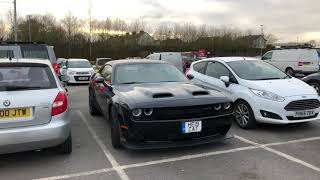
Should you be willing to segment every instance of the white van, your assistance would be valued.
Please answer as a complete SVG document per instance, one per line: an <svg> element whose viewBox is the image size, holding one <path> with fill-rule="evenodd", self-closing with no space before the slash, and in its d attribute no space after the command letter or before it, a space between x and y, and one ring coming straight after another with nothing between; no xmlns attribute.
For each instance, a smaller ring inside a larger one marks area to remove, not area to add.
<svg viewBox="0 0 320 180"><path fill-rule="evenodd" d="M295 75L296 73L300 73L305 74L305 75L314 73L319 71L319 67L320 51L316 49L307 48L305 49L284 49L272 50L264 54L261 59L275 66L284 72L285 72L290 75Z"/></svg>
<svg viewBox="0 0 320 180"><path fill-rule="evenodd" d="M185 68L182 57L181 53L175 52L162 52L160 53L156 53L150 54L150 55L146 57L146 59L157 60L165 61L166 62L174 66L179 70L184 73L185 72Z"/></svg>

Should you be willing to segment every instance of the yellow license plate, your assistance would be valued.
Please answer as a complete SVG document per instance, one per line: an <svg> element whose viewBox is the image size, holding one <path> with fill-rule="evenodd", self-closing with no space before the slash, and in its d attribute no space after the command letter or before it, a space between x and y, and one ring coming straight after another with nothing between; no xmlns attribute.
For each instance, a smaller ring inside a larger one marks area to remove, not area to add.
<svg viewBox="0 0 320 180"><path fill-rule="evenodd" d="M0 109L0 119L11 118L26 117L30 117L31 113L30 112L30 108L28 107L26 108L20 108L4 109Z"/></svg>

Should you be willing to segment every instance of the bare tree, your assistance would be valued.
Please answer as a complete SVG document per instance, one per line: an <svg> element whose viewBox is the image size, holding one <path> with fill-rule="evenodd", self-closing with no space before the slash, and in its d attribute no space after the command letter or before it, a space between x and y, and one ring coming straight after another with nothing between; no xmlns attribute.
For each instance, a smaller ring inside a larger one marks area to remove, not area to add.
<svg viewBox="0 0 320 180"><path fill-rule="evenodd" d="M130 26L130 31L134 32L145 31L146 27L146 23L144 21L137 19L133 21L132 22Z"/></svg>
<svg viewBox="0 0 320 180"><path fill-rule="evenodd" d="M71 45L73 41L73 38L78 31L81 26L80 20L76 17L69 11L65 14L65 15L64 19L61 20L62 24L65 29L67 33L68 45L68 55L70 58L71 54Z"/></svg>
<svg viewBox="0 0 320 180"><path fill-rule="evenodd" d="M272 34L269 34L265 36L266 40L267 40L267 44L272 44L276 42L278 40L276 36Z"/></svg>
<svg viewBox="0 0 320 180"><path fill-rule="evenodd" d="M7 33L6 30L6 26L3 20L1 18L0 20L0 41L6 40L5 39Z"/></svg>
<svg viewBox="0 0 320 180"><path fill-rule="evenodd" d="M169 27L168 23L162 23L158 25L155 30L155 33L154 33L157 39L161 40L165 40L171 38L173 34L172 33L173 31L171 27Z"/></svg>

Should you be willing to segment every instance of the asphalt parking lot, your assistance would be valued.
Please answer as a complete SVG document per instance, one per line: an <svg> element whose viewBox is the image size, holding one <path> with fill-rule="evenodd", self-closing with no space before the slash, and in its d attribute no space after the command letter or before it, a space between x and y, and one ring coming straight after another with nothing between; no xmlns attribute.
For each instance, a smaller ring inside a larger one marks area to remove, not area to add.
<svg viewBox="0 0 320 180"><path fill-rule="evenodd" d="M25 152L0 156L0 165L1 179L12 179L16 180L23 179L91 179L96 180L103 179L114 180L173 179L199 179L203 180L210 179L247 180L255 179L270 180L280 179L301 180L320 180L320 158L319 154L320 144L320 121L310 123L285 126L261 125L254 130L246 131L240 129L234 125L231 131L235 138L226 141L203 146L149 151L114 150L111 145L109 136L109 124L101 117L93 117L89 115L88 106L88 93L86 84L79 86L69 86L69 105L72 110L73 155L69 156L57 155L50 151Z"/></svg>

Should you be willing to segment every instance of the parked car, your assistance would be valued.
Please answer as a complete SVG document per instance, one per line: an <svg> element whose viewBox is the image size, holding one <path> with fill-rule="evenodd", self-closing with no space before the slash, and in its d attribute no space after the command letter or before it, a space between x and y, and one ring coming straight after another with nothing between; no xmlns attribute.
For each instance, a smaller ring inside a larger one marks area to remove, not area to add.
<svg viewBox="0 0 320 180"><path fill-rule="evenodd" d="M87 59L69 59L66 61L66 65L63 68L63 74L68 76L70 80L69 79L68 83L89 83L91 75L93 75L95 72L90 63Z"/></svg>
<svg viewBox="0 0 320 180"><path fill-rule="evenodd" d="M27 59L17 60L1 59L0 62L0 153L9 153L47 148L52 148L63 154L70 154L72 151L71 125L66 93L54 71L50 62L46 60L41 60ZM62 80L67 81L66 77L62 76Z"/></svg>
<svg viewBox="0 0 320 180"><path fill-rule="evenodd" d="M315 73L304 77L303 79L302 77L302 80L311 86L317 91L318 95L320 95L320 73Z"/></svg>
<svg viewBox="0 0 320 180"><path fill-rule="evenodd" d="M182 58L182 54L178 52L162 52L160 53L156 53L150 54L150 55L146 57L146 59L157 60L164 61L174 66L180 71L184 73L186 71L186 67L184 63Z"/></svg>
<svg viewBox="0 0 320 180"><path fill-rule="evenodd" d="M189 82L182 73L178 71L175 67L162 61L138 60L109 61L92 79L89 86L89 102L90 112L92 115L103 114L111 123L111 138L113 147L118 148L122 145L131 149L140 149L161 148L198 145L224 139L228 137L227 133L231 126L233 115L233 104L231 100L215 90L207 90L200 87Z"/></svg>
<svg viewBox="0 0 320 180"><path fill-rule="evenodd" d="M319 71L319 67L320 51L316 49L304 48L306 49L282 49L272 50L264 54L261 59L275 66L284 72L285 72L289 75L293 76L297 73L305 74L306 75L314 73Z"/></svg>
<svg viewBox="0 0 320 180"><path fill-rule="evenodd" d="M192 79L197 83L201 84L205 86L219 90L227 96L232 98L235 104L235 120L240 127L245 129L254 127L257 122L277 124L282 124L297 123L318 120L319 118L320 104L317 92L311 87L302 81L288 75L271 65L260 60L241 57L225 57L221 58L215 58L203 60L193 63L187 76Z"/></svg>
<svg viewBox="0 0 320 180"><path fill-rule="evenodd" d="M50 46L44 43L30 42L0 42L0 59L3 58L22 59L20 58L35 59L45 59L50 60L54 69L57 74L59 73L59 68L57 62L57 61L53 48L53 46Z"/></svg>
<svg viewBox="0 0 320 180"><path fill-rule="evenodd" d="M112 61L112 59L110 58L97 58L96 61L95 65L97 70L98 70L105 64L110 61Z"/></svg>

